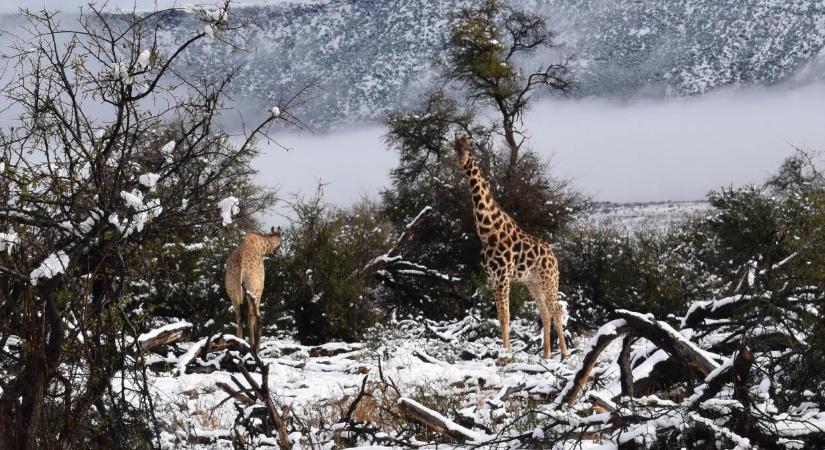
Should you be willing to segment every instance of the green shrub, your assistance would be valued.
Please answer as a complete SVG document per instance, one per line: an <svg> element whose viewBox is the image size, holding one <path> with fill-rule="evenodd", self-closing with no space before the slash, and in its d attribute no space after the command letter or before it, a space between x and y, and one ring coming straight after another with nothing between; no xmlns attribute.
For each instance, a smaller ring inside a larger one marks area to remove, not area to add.
<svg viewBox="0 0 825 450"><path fill-rule="evenodd" d="M689 301L699 296L706 290L706 286L697 280L692 267L688 262L689 256L680 251L677 237L678 231L668 233L649 230L641 230L630 233L608 226L583 225L570 228L563 234L557 247L561 273L561 291L566 294L572 319L577 325L592 326L608 319L614 309L631 309L636 311L653 313L659 317L664 317L673 312L683 310Z"/></svg>
<svg viewBox="0 0 825 450"><path fill-rule="evenodd" d="M293 328L302 342L317 343L332 340L354 341L362 338L365 330L376 323L379 312L377 294L381 288L374 286L372 274L365 273L364 268L369 261L389 248L393 229L381 219L376 206L366 201L346 210L336 208L324 203L320 190L310 201L298 200L293 206L296 218L285 233L283 247L267 265L268 269L264 294L264 323Z"/></svg>

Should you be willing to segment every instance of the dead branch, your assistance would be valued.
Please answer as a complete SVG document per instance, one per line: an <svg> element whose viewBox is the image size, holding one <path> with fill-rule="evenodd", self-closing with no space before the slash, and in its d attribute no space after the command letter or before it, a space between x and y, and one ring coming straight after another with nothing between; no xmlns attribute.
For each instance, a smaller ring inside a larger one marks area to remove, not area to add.
<svg viewBox="0 0 825 450"><path fill-rule="evenodd" d="M618 361L620 370L620 379L623 395L629 397L633 397L634 395L633 375L630 363L630 354L634 340L633 336L628 335L624 337L622 347Z"/></svg>
<svg viewBox="0 0 825 450"><path fill-rule="evenodd" d="M221 389L225 392L231 396L228 398L231 398L247 406L255 405L255 401L253 400L244 393L238 390L236 390L227 384L222 382L217 382L216 386Z"/></svg>
<svg viewBox="0 0 825 450"><path fill-rule="evenodd" d="M568 382L553 402L553 406L557 407L563 404L572 404L582 390L598 360L599 355L612 341L622 336L632 330L631 326L623 319L617 319L601 327L593 341L590 349L580 365L579 369L574 376Z"/></svg>
<svg viewBox="0 0 825 450"><path fill-rule="evenodd" d="M680 334L666 323L658 321L650 315L644 315L624 310L618 310L617 314L620 318L605 325L599 331L575 376L567 383L554 402L554 406L572 403L582 391L602 351L614 340L626 334L631 334L635 337L645 338L687 367L694 376L701 380L717 368L718 364L694 344ZM631 388L625 384L629 379L630 375L626 374L623 378L623 388ZM629 340L625 343L629 347Z"/></svg>
<svg viewBox="0 0 825 450"><path fill-rule="evenodd" d="M357 407L360 402L364 397L366 393L366 386L368 378L368 375L365 375L362 381L361 386L359 392L354 400L350 405L342 421L347 422L352 428L353 422L352 417Z"/></svg>
<svg viewBox="0 0 825 450"><path fill-rule="evenodd" d="M399 410L407 417L417 422L438 433L460 442L477 441L482 441L483 435L468 429L454 422L437 412L425 407L419 403L407 397L403 397L398 400Z"/></svg>
<svg viewBox="0 0 825 450"><path fill-rule="evenodd" d="M370 274L375 273L382 269L397 256L404 244L410 240L414 234L414 229L423 222L432 212L432 208L426 205L411 222L407 224L403 232L392 247L384 254L371 260L364 268L364 274Z"/></svg>

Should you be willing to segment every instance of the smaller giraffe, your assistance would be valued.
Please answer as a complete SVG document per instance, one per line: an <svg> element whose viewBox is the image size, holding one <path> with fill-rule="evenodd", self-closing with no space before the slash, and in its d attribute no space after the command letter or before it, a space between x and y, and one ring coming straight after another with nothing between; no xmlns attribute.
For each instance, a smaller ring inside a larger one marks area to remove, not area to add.
<svg viewBox="0 0 825 450"><path fill-rule="evenodd" d="M277 250L281 244L281 227L276 230L273 226L270 233L247 232L238 248L230 255L226 262L225 283L226 291L232 302L235 314L236 328L236 337L243 338L243 332L244 308L246 311L246 322L248 333L248 341L254 350L258 350L260 335L260 306L265 274L263 257Z"/></svg>
<svg viewBox="0 0 825 450"><path fill-rule="evenodd" d="M454 143L459 165L463 168L470 185L475 226L482 245L482 262L487 273L488 281L495 296L496 307L500 323L504 350L510 353L509 330L509 295L511 282L525 283L536 304L543 326L543 356L548 359L552 351L551 328L554 324L562 357L569 355L563 332L563 309L558 300L559 270L557 260L549 244L523 231L509 215L501 209L493 197L472 155L468 137L456 137Z"/></svg>

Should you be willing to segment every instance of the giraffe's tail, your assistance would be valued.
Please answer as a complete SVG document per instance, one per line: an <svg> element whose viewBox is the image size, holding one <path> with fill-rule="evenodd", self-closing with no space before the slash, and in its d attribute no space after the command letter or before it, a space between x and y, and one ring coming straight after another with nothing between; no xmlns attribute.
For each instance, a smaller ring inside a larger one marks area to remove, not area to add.
<svg viewBox="0 0 825 450"><path fill-rule="evenodd" d="M260 324L256 318L253 323L250 323L250 312L255 311L259 300L253 292L246 286L245 278L242 270L241 275L241 288L243 292L243 298L241 304L241 314L244 325L242 325L247 331L248 341L256 351L260 335Z"/></svg>

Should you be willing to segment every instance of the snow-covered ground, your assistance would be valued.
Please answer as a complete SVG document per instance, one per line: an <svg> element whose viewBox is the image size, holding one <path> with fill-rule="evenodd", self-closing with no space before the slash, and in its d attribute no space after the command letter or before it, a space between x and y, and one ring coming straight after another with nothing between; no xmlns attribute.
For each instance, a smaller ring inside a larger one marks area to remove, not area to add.
<svg viewBox="0 0 825 450"><path fill-rule="evenodd" d="M515 396L547 400L549 394L558 392L581 361L582 349L589 345L589 336L574 336L571 358L561 361L557 352L548 360L542 359L540 328L537 323L518 319L512 322L513 358L505 364L499 359L500 345L497 321L469 317L460 322L438 324L423 320L396 320L373 331L374 339L364 343L330 343L318 346L303 346L289 339L277 339L264 336L259 353L263 362L270 367L269 388L279 402L290 407L296 416L310 417L314 411L337 408L341 401L347 406L359 391L365 374L371 384L379 382L379 363L385 379L394 381L401 394L426 403L426 396L449 396L464 402L459 412L472 417L473 423L483 423L495 432L505 423L504 418L515 414L509 407L482 400L493 399L504 389L524 386ZM179 374L174 370L152 373L152 383L161 417L168 423L180 424L173 433L164 433L166 448L231 448L229 438L237 413L232 401L225 401L229 395L217 387L218 383L232 384L231 376L241 377L236 373L219 370L208 374L194 373ZM613 345L607 352L615 356L620 348ZM606 363L604 370L619 369ZM180 347L189 348L195 343L184 343ZM261 374L251 373L259 383ZM616 360L614 356L606 356L605 361Z"/></svg>

